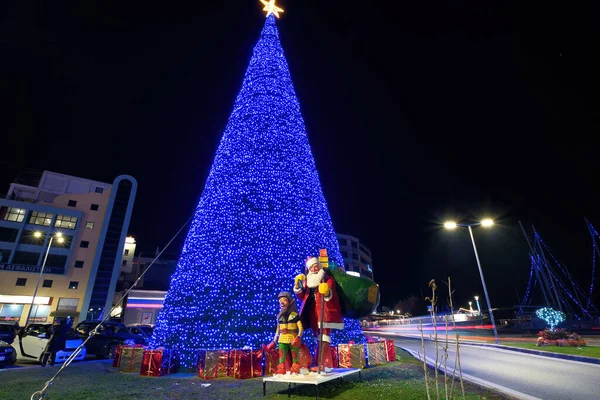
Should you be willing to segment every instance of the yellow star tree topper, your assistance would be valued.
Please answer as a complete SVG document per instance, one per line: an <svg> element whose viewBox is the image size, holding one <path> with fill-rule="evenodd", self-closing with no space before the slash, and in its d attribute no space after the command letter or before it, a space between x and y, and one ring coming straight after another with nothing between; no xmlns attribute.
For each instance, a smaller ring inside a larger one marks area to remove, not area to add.
<svg viewBox="0 0 600 400"><path fill-rule="evenodd" d="M279 12L283 12L285 11L281 8L275 5L275 0L267 0L269 1L264 0L260 0L265 6L262 11L267 11L267 17L272 14L276 16L275 17L279 18Z"/></svg>

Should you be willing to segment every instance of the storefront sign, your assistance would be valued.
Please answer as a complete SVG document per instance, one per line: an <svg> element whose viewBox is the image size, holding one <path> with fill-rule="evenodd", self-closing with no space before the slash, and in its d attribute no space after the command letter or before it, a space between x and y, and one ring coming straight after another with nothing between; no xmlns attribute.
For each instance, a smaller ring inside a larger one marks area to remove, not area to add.
<svg viewBox="0 0 600 400"><path fill-rule="evenodd" d="M39 273L41 268L40 266L23 265L13 264L6 264L0 263L0 271L13 271L20 272ZM48 267L44 267L44 274L64 274L64 268Z"/></svg>

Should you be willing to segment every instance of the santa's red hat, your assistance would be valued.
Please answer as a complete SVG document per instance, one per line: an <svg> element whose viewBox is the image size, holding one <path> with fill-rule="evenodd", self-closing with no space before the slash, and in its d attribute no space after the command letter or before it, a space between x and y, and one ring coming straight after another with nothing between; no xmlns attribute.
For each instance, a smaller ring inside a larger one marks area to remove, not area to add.
<svg viewBox="0 0 600 400"><path fill-rule="evenodd" d="M306 259L305 264L307 269L310 269L311 266L318 263L320 268L320 265L318 261L318 258L314 256L310 256Z"/></svg>

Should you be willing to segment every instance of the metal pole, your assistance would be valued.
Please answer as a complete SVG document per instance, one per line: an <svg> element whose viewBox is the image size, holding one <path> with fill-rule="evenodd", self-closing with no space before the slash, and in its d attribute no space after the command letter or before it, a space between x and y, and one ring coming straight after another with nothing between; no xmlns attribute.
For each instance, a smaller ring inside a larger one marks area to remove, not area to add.
<svg viewBox="0 0 600 400"><path fill-rule="evenodd" d="M491 321L494 333L496 344L500 344L493 314L492 309L487 290L479 258L477 250L474 239L473 233L470 225L468 225L468 228L472 242L475 254L476 259L478 266L481 279L483 286L484 292L488 306Z"/></svg>
<svg viewBox="0 0 600 400"><path fill-rule="evenodd" d="M54 236L51 236L48 245L40 271L37 282L32 299L32 301L28 313L25 325L26 326L28 325L30 316L34 305L34 303L39 286L43 273L45 266L45 265Z"/></svg>

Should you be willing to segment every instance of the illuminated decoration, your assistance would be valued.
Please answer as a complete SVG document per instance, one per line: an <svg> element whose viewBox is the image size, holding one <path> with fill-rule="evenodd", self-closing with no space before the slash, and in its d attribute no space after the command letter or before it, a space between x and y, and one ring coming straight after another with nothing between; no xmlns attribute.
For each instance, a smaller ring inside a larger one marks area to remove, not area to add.
<svg viewBox="0 0 600 400"><path fill-rule="evenodd" d="M283 12L285 11L281 8L275 5L275 0L271 0L267 1L263 0L259 0L266 6L263 9L263 11L267 11L267 15L265 16L269 17L272 13L275 17L279 18L279 12Z"/></svg>
<svg viewBox="0 0 600 400"><path fill-rule="evenodd" d="M554 330L555 327L562 322L565 321L565 315L563 312L554 310L554 309L547 307L536 310L536 316L544 321L549 325L551 330Z"/></svg>
<svg viewBox="0 0 600 400"><path fill-rule="evenodd" d="M520 315L523 311L523 306L528 306L532 304L541 303L548 307L556 307L562 311L571 318L578 320L587 319L593 319L593 315L600 310L591 302L591 298L577 283L567 269L566 265L558 260L547 244L533 226L533 240L530 241L525 229L521 226L531 249L530 259L531 263L530 277L522 304L519 310ZM592 285L590 292L594 289Z"/></svg>
<svg viewBox="0 0 600 400"><path fill-rule="evenodd" d="M154 330L152 345L179 350L184 367L192 368L196 365L199 349L240 349L246 346L257 348L271 342L279 306L277 294L282 291L292 291L294 276L305 271L304 260L310 255L318 256L320 248L328 249L330 260L342 265L343 261L319 179L300 109L279 37L274 15L269 15L251 59L200 199L175 272ZM365 343L359 320L345 320L345 330L332 332L332 343ZM302 337L304 343L314 349L315 338L309 330Z"/></svg>

